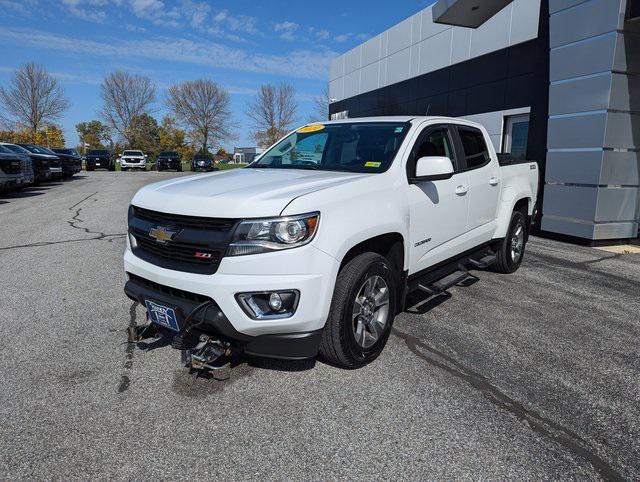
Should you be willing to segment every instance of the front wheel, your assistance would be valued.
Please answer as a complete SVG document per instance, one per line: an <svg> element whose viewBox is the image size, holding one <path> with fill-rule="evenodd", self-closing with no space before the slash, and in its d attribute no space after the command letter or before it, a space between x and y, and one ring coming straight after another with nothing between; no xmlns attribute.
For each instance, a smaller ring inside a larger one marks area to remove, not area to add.
<svg viewBox="0 0 640 482"><path fill-rule="evenodd" d="M358 368L375 360L381 353L388 339L396 310L397 300L395 277L389 261L376 253L365 253L356 257L345 265L338 274L330 311L323 333L320 349L320 353L328 362L346 368Z"/></svg>
<svg viewBox="0 0 640 482"><path fill-rule="evenodd" d="M510 224L506 237L498 243L496 253L497 259L492 267L495 272L509 274L515 272L520 266L523 260L527 237L527 230L526 215L521 211L513 211Z"/></svg>

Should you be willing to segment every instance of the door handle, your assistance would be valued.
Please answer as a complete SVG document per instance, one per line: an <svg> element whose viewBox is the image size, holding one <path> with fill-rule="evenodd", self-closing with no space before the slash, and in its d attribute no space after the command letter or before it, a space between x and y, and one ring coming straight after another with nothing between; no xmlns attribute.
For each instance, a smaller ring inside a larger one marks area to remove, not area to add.
<svg viewBox="0 0 640 482"><path fill-rule="evenodd" d="M489 180L489 184L492 186L497 186L499 183L499 179L495 177L493 177Z"/></svg>
<svg viewBox="0 0 640 482"><path fill-rule="evenodd" d="M460 185L456 187L455 192L458 195L463 196L461 195L466 195L468 191L468 187L463 185Z"/></svg>

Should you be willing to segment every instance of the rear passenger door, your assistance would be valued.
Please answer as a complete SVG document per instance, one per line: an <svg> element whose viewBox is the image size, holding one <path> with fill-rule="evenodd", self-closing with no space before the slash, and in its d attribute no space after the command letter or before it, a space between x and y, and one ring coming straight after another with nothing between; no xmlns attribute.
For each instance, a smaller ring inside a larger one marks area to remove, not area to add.
<svg viewBox="0 0 640 482"><path fill-rule="evenodd" d="M490 240L493 233L501 190L500 167L496 161L492 161L490 149L482 132L476 128L464 126L457 126L459 150L462 154L463 168L468 177L469 217L468 215L467 230L471 241L480 244Z"/></svg>

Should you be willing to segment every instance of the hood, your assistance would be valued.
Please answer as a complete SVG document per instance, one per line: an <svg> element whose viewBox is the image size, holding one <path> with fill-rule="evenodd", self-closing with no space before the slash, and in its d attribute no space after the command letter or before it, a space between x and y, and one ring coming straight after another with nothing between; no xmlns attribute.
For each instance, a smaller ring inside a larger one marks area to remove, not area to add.
<svg viewBox="0 0 640 482"><path fill-rule="evenodd" d="M366 174L320 171L242 168L208 174L178 178L150 185L143 188L133 198L132 203L142 208L169 213L204 217L237 218L266 217L279 215L292 200L300 196L338 185L354 182L367 176Z"/></svg>

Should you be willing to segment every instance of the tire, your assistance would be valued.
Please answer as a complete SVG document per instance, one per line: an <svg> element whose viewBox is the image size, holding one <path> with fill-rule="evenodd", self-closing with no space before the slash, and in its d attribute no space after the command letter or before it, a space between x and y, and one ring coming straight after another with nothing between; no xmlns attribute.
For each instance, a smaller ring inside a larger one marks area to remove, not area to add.
<svg viewBox="0 0 640 482"><path fill-rule="evenodd" d="M177 172L183 172L183 170L182 166L180 166L177 168Z"/></svg>
<svg viewBox="0 0 640 482"><path fill-rule="evenodd" d="M94 171L95 168L93 167L89 167L89 165L86 169L86 170L92 172L90 171Z"/></svg>
<svg viewBox="0 0 640 482"><path fill-rule="evenodd" d="M320 354L330 364L351 369L361 367L375 360L381 353L388 339L396 312L397 300L397 279L387 259L375 253L365 253L359 255L345 265L338 274L332 300L329 316L323 331L320 348ZM386 305L381 304L379 308L372 301L379 298L380 303L386 299ZM373 289L367 294L367 287L374 283Z"/></svg>
<svg viewBox="0 0 640 482"><path fill-rule="evenodd" d="M492 270L499 273L509 274L515 272L520 266L523 259L528 235L527 228L526 215L521 211L514 211L512 214L508 232L505 238L500 241L496 247L496 252L497 258L495 262L492 266Z"/></svg>
<svg viewBox="0 0 640 482"><path fill-rule="evenodd" d="M108 170L112 172L115 171L115 165L110 165L108 169Z"/></svg>

